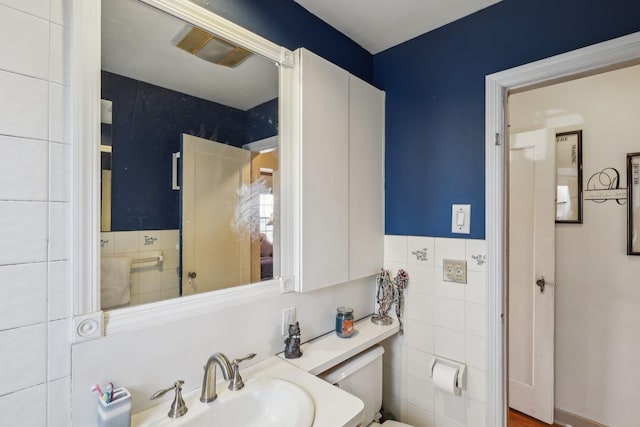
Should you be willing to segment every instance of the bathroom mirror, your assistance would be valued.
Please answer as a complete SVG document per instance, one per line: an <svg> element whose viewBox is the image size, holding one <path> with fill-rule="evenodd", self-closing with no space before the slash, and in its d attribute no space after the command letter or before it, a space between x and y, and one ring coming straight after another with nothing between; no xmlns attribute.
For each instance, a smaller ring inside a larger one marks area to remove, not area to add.
<svg viewBox="0 0 640 427"><path fill-rule="evenodd" d="M187 0L88 0L72 4L74 20L71 66L74 75L72 107L74 149L74 194L78 202L74 225L74 325L75 341L157 324L233 306L295 289L294 185L296 152L292 142L294 109L294 74L293 53ZM132 289L155 292L157 296L126 303L116 288L109 304L102 304L100 281L102 258L112 259L111 276L132 274ZM111 118L107 128L101 123L100 99L106 101ZM213 232L187 228L199 222L209 226ZM203 175L206 186L189 183L196 175ZM150 280L139 280L134 273L146 273ZM226 186L226 197L218 194L223 182ZM110 187L102 179L103 173L110 177ZM227 273L217 266L233 266ZM220 227L228 234L219 238ZM196 213L187 212L190 204ZM165 148L163 140L171 140Z"/></svg>
<svg viewBox="0 0 640 427"><path fill-rule="evenodd" d="M107 112L101 121L102 180L101 184L101 309L113 309L217 290L273 279L279 272L273 261L278 258L278 189L279 170L277 141L278 125L278 68L275 62L192 24L136 0L110 0L102 2L101 97Z"/></svg>

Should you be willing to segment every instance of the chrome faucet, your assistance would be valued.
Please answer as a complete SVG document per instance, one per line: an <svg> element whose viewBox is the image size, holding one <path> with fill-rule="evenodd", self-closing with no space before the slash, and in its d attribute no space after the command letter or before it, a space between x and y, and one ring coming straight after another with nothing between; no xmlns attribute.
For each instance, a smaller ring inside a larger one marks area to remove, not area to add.
<svg viewBox="0 0 640 427"><path fill-rule="evenodd" d="M251 359L257 355L252 353L242 358L235 359L230 363L227 357L221 353L214 353L208 360L204 368L204 374L200 401L206 403L214 401L217 397L216 386L216 365L220 366L224 379L230 381L229 390L236 391L244 388L244 383L240 375L239 368L239 364L243 361Z"/></svg>
<svg viewBox="0 0 640 427"><path fill-rule="evenodd" d="M230 380L232 376L232 367L227 357L221 353L216 353L210 356L204 368L204 374L202 387L200 401L206 403L214 401L217 397L216 388L216 365L220 366L223 376L225 380Z"/></svg>

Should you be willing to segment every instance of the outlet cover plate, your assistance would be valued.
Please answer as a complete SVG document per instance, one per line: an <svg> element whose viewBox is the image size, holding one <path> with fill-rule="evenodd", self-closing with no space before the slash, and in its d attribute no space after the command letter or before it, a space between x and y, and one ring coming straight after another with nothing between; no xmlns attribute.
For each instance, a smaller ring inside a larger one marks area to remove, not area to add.
<svg viewBox="0 0 640 427"><path fill-rule="evenodd" d="M443 280L445 281L463 284L467 284L467 268L466 261L462 260L457 260L443 259Z"/></svg>

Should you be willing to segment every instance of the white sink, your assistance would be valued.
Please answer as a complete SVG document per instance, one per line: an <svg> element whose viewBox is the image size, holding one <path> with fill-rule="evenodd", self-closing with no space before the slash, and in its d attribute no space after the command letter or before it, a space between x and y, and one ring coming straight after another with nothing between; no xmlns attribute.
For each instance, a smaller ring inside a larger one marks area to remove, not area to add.
<svg viewBox="0 0 640 427"><path fill-rule="evenodd" d="M199 392L193 392L184 397L189 411L182 417L177 419L172 419L167 416L168 405L164 404L150 409L134 416L133 425L138 426L173 426L196 427L236 426L251 427L312 427L314 419L314 402L309 393L297 385L283 379L266 377L252 377L245 380L245 387L238 391L231 391L224 387L218 387L218 398L210 403L203 403L199 401Z"/></svg>

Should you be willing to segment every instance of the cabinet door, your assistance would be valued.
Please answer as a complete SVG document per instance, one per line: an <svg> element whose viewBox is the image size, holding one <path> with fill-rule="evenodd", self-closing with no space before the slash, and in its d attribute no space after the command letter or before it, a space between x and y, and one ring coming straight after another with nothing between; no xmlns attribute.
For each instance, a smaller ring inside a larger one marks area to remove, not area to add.
<svg viewBox="0 0 640 427"><path fill-rule="evenodd" d="M384 92L353 76L350 76L350 97L349 120L350 124L349 141L349 237L350 281L375 274L383 267L384 223L384 206L383 202L384 186Z"/></svg>
<svg viewBox="0 0 640 427"><path fill-rule="evenodd" d="M349 74L335 65L304 49L300 49L301 83L301 176L302 219L301 252L301 290L305 292L348 281L349 271L348 231L349 207L348 143L349 133Z"/></svg>

